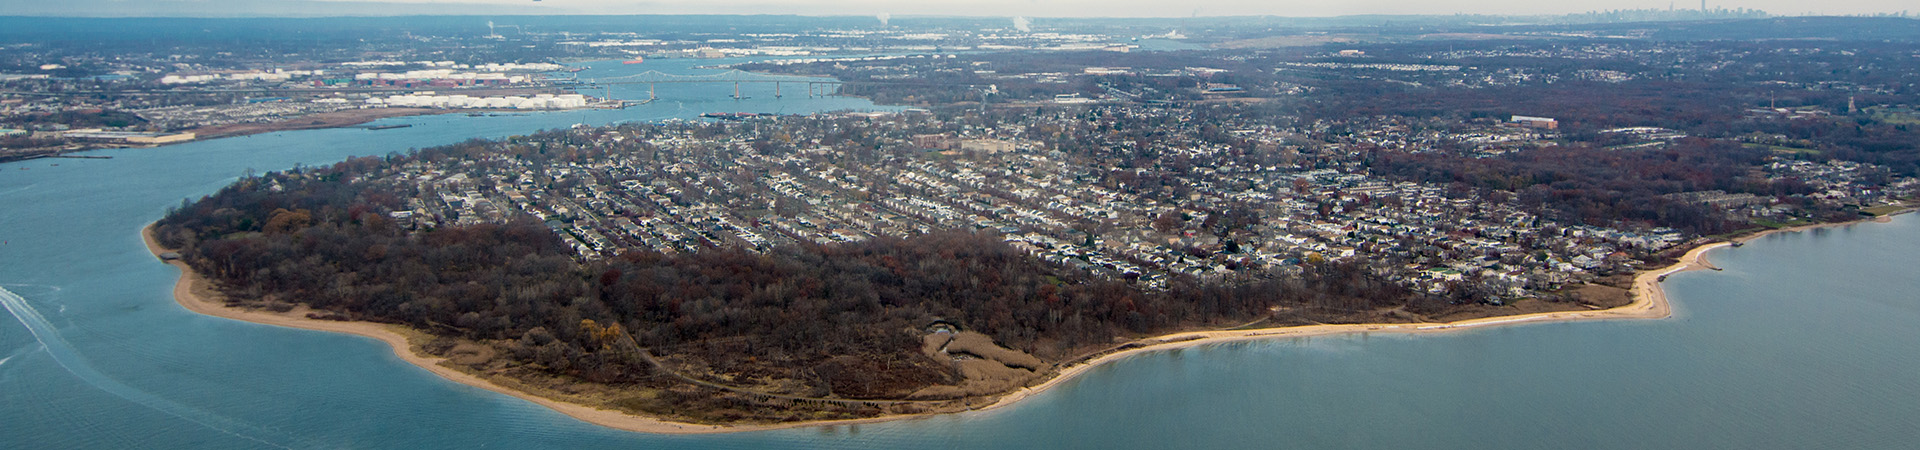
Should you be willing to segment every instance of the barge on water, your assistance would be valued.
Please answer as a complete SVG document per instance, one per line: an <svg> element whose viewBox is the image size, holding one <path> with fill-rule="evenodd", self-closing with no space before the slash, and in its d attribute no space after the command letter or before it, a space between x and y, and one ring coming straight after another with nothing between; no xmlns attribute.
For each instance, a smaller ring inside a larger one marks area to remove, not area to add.
<svg viewBox="0 0 1920 450"><path fill-rule="evenodd" d="M701 115L701 117L735 121L762 116L764 114L755 113L734 112L730 113L706 113Z"/></svg>

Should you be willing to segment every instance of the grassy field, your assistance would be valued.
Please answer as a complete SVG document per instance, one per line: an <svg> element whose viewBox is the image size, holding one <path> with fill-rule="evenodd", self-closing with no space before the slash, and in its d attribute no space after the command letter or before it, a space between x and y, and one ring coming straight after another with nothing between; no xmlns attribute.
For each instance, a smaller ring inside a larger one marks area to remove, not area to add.
<svg viewBox="0 0 1920 450"><path fill-rule="evenodd" d="M1742 145L1748 148L1766 149L1776 153L1789 154L1802 154L1817 155L1821 153L1821 150L1803 148L1751 143L1747 143Z"/></svg>
<svg viewBox="0 0 1920 450"><path fill-rule="evenodd" d="M1920 112L1910 108L1894 107L1870 107L1863 111L1873 120L1884 123L1895 124L1920 124Z"/></svg>
<svg viewBox="0 0 1920 450"><path fill-rule="evenodd" d="M1753 224L1768 228L1785 228L1812 224L1813 222L1802 219L1796 219L1783 222L1762 218L1753 219Z"/></svg>
<svg viewBox="0 0 1920 450"><path fill-rule="evenodd" d="M1911 206L1901 205L1884 205L1860 209L1862 212L1878 216L1883 216L1909 208Z"/></svg>

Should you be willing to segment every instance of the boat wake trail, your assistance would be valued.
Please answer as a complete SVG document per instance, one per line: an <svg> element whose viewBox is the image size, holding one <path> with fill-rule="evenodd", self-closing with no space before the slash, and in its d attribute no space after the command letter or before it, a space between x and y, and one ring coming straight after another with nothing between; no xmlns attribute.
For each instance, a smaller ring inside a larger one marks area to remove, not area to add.
<svg viewBox="0 0 1920 450"><path fill-rule="evenodd" d="M22 346L9 353L4 357L0 357L0 367L4 366L13 359L28 353L39 350L43 346L37 342L34 343Z"/></svg>
<svg viewBox="0 0 1920 450"><path fill-rule="evenodd" d="M122 383L93 368L60 334L57 329L20 296L0 287L0 305L24 325L35 339L62 368L90 386L134 403L237 437L274 447L290 449L294 447L268 440L260 436L270 436L280 442L296 442L297 438L270 432L216 414L166 399ZM301 447L313 448L317 446L301 443ZM2 363L13 358L9 356Z"/></svg>
<svg viewBox="0 0 1920 450"><path fill-rule="evenodd" d="M35 185L30 184L28 185L13 189L4 191L0 191L0 196L9 195L20 192L28 190L34 187Z"/></svg>

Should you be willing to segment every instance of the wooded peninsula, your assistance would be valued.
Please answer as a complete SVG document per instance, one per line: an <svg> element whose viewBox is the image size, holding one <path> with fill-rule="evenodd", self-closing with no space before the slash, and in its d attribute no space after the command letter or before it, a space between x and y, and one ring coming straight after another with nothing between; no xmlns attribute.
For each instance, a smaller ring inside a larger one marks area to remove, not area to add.
<svg viewBox="0 0 1920 450"><path fill-rule="evenodd" d="M1501 228L1434 230L1438 237L1316 234L1336 246L1265 238L1305 229L1279 226L1299 214L1317 223L1406 216L1392 211L1419 207L1378 189L1362 203L1323 182L1271 183L1278 190L1334 199L1299 205L1299 212L1250 205L1169 207L1106 225L1088 222L1059 229L1016 217L1030 202L948 204L971 212L963 219L944 221L927 200L936 181L833 187L848 179L919 179L908 169L934 163L966 165L1022 156L922 151L814 153L818 163L865 170L802 184L790 178L820 171L797 160L757 167L753 161L809 154L766 138L769 129L813 130L931 126L918 118L886 122L821 116L742 123L630 125L557 131L499 141L479 141L244 178L216 194L183 204L153 226L153 238L214 284L227 306L275 313L303 310L307 319L395 324L420 332L416 350L464 372L549 399L692 424L774 424L968 410L1049 380L1064 369L1174 333L1330 324L1432 323L1550 311L1587 311L1622 306L1635 269L1665 263L1689 245L1634 247L1633 233L1576 238L1583 228L1553 225L1527 231L1524 253L1496 248ZM1525 279L1530 270L1557 271L1560 251L1582 256L1597 248L1620 254L1571 276ZM1140 235L1178 253L1174 262L1109 242ZM835 207L793 187L865 200L867 206ZM981 188L1013 200L1018 177L1004 175ZM1167 188L1108 175L1100 184L1137 192ZM1475 205L1464 217L1522 213ZM1382 158L1378 168L1442 167ZM886 208L900 214L874 214L875 224L853 216ZM1448 267L1466 268L1466 276L1451 279Z"/></svg>

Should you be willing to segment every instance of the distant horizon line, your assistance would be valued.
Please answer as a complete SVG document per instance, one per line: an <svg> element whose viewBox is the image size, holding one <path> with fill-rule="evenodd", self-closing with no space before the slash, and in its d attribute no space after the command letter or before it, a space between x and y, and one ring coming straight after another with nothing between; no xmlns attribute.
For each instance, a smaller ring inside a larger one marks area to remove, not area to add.
<svg viewBox="0 0 1920 450"><path fill-rule="evenodd" d="M0 14L0 18L109 19L259 19L264 18L289 19L364 18L417 17L787 17L810 18L872 18L871 15L849 14L738 14L704 13L666 14L625 13L605 14L556 12L552 13L445 13L419 14L294 14L286 15L264 14L204 15L84 15ZM890 20L911 19L1009 19L1020 17L1031 19L1138 20L1260 18L1309 19L1364 18L1370 17L1393 18L1399 17L1418 18L1474 17L1497 18L1521 18L1558 17L1621 12L1656 11L1670 11L1665 9L1617 9L1555 14L1496 14L1474 13L1430 14L1371 14L1303 15L1294 16L1266 14L1167 16L1083 16L896 14L890 15ZM1801 18L1824 17L1847 18L1900 18L1920 20L1920 14L1911 14L1905 11L1894 11L1879 13L1839 14L1777 14L1761 10L1739 8L1708 11L1753 12L1765 14L1767 18ZM1698 9L1672 10L1673 12L1702 11Z"/></svg>

